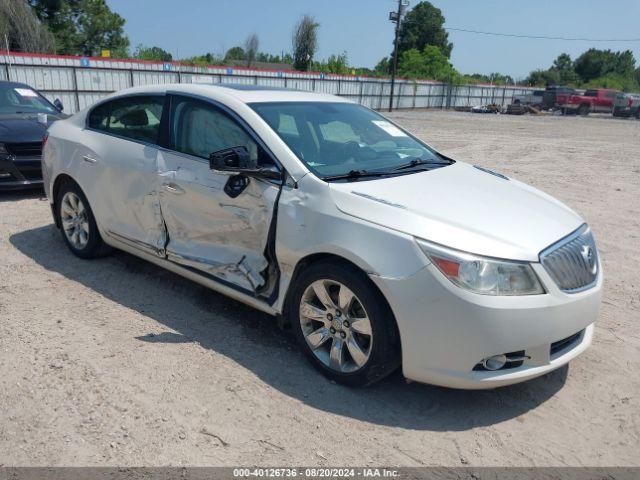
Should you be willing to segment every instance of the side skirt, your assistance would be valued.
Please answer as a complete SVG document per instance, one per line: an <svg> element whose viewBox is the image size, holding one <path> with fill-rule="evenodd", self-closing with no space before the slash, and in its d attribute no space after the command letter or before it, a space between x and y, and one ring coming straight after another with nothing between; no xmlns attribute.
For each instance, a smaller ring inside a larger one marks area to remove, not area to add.
<svg viewBox="0 0 640 480"><path fill-rule="evenodd" d="M122 241L111 235L107 234L108 242L113 247L124 251L173 272L197 283L257 309L271 315L278 315L279 313L276 309L261 299L256 297L252 294L245 293L237 287L224 284L218 278L195 269L186 268L156 255L149 253Z"/></svg>

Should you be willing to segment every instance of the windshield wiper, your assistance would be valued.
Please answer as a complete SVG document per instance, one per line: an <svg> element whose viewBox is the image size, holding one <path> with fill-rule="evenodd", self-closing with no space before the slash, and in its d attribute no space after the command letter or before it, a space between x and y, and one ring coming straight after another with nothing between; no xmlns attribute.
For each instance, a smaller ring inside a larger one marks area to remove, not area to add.
<svg viewBox="0 0 640 480"><path fill-rule="evenodd" d="M346 179L355 179L367 177L377 177L387 175L387 172L378 172L363 170L352 170L345 174L335 175L323 177L325 181L337 180Z"/></svg>
<svg viewBox="0 0 640 480"><path fill-rule="evenodd" d="M422 159L420 158L416 158L405 164L395 167L390 171L398 171L424 165L441 166L450 165L450 162L446 162L433 160Z"/></svg>

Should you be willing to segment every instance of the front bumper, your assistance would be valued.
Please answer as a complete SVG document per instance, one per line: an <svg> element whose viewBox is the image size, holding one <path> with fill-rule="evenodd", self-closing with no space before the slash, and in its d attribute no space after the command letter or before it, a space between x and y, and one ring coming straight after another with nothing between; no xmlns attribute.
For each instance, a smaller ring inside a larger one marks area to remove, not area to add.
<svg viewBox="0 0 640 480"><path fill-rule="evenodd" d="M434 265L429 265L410 277L399 279L392 279L371 275L372 279L384 294L396 316L402 343L403 373L407 379L454 388L473 389L492 388L524 381L557 369L584 351L592 341L594 325L599 313L602 281L600 272L596 286L580 293L566 294L559 289L540 264L532 264L533 268L547 290L547 294L515 297L502 297L473 294L457 287L444 277ZM526 358L520 366L494 371L478 370L477 366L485 357L523 351ZM573 340L560 349L553 348L552 344L577 334Z"/></svg>
<svg viewBox="0 0 640 480"><path fill-rule="evenodd" d="M41 160L41 156L27 157L16 157L12 155L0 155L0 191L39 188L43 185Z"/></svg>

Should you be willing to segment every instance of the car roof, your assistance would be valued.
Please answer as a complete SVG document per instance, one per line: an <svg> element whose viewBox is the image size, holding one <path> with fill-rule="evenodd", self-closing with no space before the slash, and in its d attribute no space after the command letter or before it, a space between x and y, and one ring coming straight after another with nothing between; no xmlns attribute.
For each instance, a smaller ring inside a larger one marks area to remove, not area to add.
<svg viewBox="0 0 640 480"><path fill-rule="evenodd" d="M0 85L5 85L10 87L14 87L28 88L34 90L36 90L34 88L26 84L18 82L14 82L10 81L0 80Z"/></svg>
<svg viewBox="0 0 640 480"><path fill-rule="evenodd" d="M190 84L181 83L179 84L168 84L141 86L127 89L117 93L113 96L166 92L191 94L215 99L221 97L230 97L243 103L290 102L329 102L354 103L344 98L328 94L323 94L278 87L247 84L236 84L220 83L215 85L194 83Z"/></svg>

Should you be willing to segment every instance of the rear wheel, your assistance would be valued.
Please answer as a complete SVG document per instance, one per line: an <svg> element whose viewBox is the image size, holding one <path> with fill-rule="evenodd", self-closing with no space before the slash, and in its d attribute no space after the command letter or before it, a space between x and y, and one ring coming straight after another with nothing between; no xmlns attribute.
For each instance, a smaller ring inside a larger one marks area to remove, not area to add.
<svg viewBox="0 0 640 480"><path fill-rule="evenodd" d="M91 209L88 200L77 184L67 181L59 190L56 203L56 212L64 241L73 254L81 258L87 259L99 257L109 252L109 248L103 241L100 235Z"/></svg>
<svg viewBox="0 0 640 480"><path fill-rule="evenodd" d="M297 279L292 291L287 314L299 343L314 366L329 378L337 382L353 386L363 386L376 382L395 370L400 364L399 340L394 317L386 302L364 273L348 265L322 262L307 268Z"/></svg>
<svg viewBox="0 0 640 480"><path fill-rule="evenodd" d="M587 116L589 113L590 109L589 105L583 104L579 106L578 111L577 113L582 116Z"/></svg>
<svg viewBox="0 0 640 480"><path fill-rule="evenodd" d="M636 119L640 120L640 105L636 111L636 114L635 115Z"/></svg>

